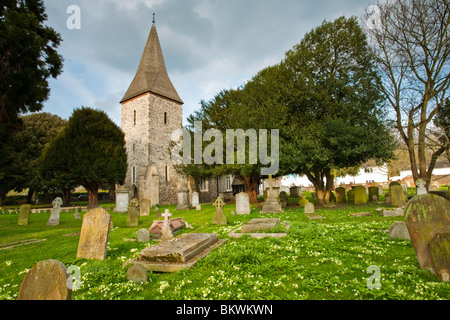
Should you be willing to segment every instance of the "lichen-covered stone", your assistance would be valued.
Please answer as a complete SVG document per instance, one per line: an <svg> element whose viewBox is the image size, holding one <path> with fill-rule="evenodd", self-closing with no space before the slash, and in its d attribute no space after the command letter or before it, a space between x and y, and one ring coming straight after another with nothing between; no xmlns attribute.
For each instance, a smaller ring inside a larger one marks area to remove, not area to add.
<svg viewBox="0 0 450 320"><path fill-rule="evenodd" d="M336 191L336 203L345 203L346 201L346 189L342 187L337 187L335 191Z"/></svg>
<svg viewBox="0 0 450 320"><path fill-rule="evenodd" d="M450 281L450 230L446 233L441 233L437 234L435 238L431 242L429 248L434 269L437 276L440 281L444 281L446 282Z"/></svg>
<svg viewBox="0 0 450 320"><path fill-rule="evenodd" d="M356 186L353 191L354 191L354 201L355 205L359 205L366 204L367 202L367 196L365 187L361 186Z"/></svg>
<svg viewBox="0 0 450 320"><path fill-rule="evenodd" d="M111 216L108 212L101 208L97 208L90 211L84 215L83 220L77 253L77 258L94 259L104 260L106 256L106 251L111 223Z"/></svg>
<svg viewBox="0 0 450 320"><path fill-rule="evenodd" d="M25 226L29 224L29 217L30 215L31 205L27 204L23 205L21 205L19 210L18 225L21 226Z"/></svg>

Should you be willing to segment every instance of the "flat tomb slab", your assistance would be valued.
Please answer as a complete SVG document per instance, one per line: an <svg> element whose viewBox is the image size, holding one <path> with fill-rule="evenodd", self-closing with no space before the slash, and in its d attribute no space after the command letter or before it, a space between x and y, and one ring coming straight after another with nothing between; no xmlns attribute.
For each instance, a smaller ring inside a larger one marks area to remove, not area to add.
<svg viewBox="0 0 450 320"><path fill-rule="evenodd" d="M219 240L216 234L194 233L184 234L176 238L149 247L142 250L138 258L127 262L126 264L130 263L143 265L148 270L159 272L175 272L179 270L193 266L198 260L206 255L215 248L223 244L227 240Z"/></svg>
<svg viewBox="0 0 450 320"><path fill-rule="evenodd" d="M253 219L251 220L245 225L241 228L241 233L254 233L258 231L264 231L269 230L279 225L280 223L280 219L278 218L273 218L269 219Z"/></svg>

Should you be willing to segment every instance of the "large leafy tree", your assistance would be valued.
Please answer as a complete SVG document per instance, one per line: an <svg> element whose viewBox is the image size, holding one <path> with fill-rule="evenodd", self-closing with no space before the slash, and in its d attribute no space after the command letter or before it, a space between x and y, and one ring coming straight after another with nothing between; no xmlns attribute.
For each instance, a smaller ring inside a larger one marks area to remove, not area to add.
<svg viewBox="0 0 450 320"><path fill-rule="evenodd" d="M7 142L7 145L11 151L9 161L2 168L3 178L0 177L1 192L0 196L4 196L6 192L13 189L20 191L28 189L27 203L31 203L31 198L34 192L42 190L44 186L41 179L38 174L39 160L46 145L59 134L67 122L58 116L47 113L36 113L20 117L23 123L22 130L13 132Z"/></svg>
<svg viewBox="0 0 450 320"><path fill-rule="evenodd" d="M393 156L394 143L383 120L383 97L380 91L380 80L373 65L374 57L368 46L365 34L354 17L348 19L341 17L332 22L325 22L320 26L305 35L302 41L286 54L282 67L286 69L287 75L286 83L291 87L288 101L290 121L283 131L284 140L281 151L284 155L280 160L284 173L292 173L305 174L315 187L319 203L328 202L330 193L333 187L333 169L357 166L371 159L386 161Z"/></svg>
<svg viewBox="0 0 450 320"><path fill-rule="evenodd" d="M120 128L102 111L84 107L75 110L70 118L66 127L50 144L43 154L41 172L45 179L57 181L61 183L73 181L77 184L85 187L89 194L89 208L98 207L98 190L102 187L108 188L112 185L124 183L127 167L127 157L125 147L124 135Z"/></svg>
<svg viewBox="0 0 450 320"><path fill-rule="evenodd" d="M56 51L62 40L59 34L54 29L44 24L47 19L44 5L42 0L1 0L0 5L0 151L4 153L8 150L2 150L3 145L7 139L9 133L20 129L21 123L19 116L21 113L41 111L44 101L48 98L50 91L48 81L50 77L56 78L62 71L62 58Z"/></svg>

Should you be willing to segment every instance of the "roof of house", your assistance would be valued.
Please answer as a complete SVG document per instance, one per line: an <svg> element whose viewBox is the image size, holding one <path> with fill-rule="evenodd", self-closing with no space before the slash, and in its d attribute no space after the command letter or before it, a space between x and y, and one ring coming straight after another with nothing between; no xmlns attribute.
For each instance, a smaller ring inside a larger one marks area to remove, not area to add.
<svg viewBox="0 0 450 320"><path fill-rule="evenodd" d="M155 24L153 23L140 63L135 76L123 98L119 103L122 103L141 95L149 92L172 100L178 103L183 104L168 75L164 59Z"/></svg>

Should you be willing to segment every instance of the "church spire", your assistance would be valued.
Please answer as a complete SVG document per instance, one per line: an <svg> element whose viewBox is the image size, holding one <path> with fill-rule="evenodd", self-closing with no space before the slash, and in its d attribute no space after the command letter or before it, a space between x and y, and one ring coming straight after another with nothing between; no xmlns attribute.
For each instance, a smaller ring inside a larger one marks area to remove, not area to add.
<svg viewBox="0 0 450 320"><path fill-rule="evenodd" d="M122 103L126 101L148 92L170 99L183 105L183 103L169 78L155 24L155 14L153 14L153 21L151 30L136 74L131 84L121 102Z"/></svg>

